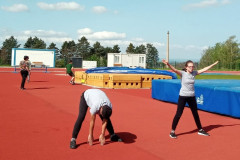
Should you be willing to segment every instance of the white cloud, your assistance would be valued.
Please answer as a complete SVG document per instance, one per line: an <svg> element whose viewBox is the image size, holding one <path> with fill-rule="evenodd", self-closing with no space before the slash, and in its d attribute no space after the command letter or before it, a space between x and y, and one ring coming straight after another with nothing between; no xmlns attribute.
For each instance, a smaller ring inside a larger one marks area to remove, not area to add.
<svg viewBox="0 0 240 160"><path fill-rule="evenodd" d="M88 28L82 28L84 29L80 29L76 32L78 32L78 34L83 35L88 35L92 33L92 30Z"/></svg>
<svg viewBox="0 0 240 160"><path fill-rule="evenodd" d="M2 6L1 9L9 12L24 12L29 10L27 6L23 4L15 4L11 6L6 7L8 6Z"/></svg>
<svg viewBox="0 0 240 160"><path fill-rule="evenodd" d="M61 2L53 4L43 3L45 2L40 2L36 4L38 5L38 7L44 10L84 10L84 7L75 2Z"/></svg>
<svg viewBox="0 0 240 160"><path fill-rule="evenodd" d="M99 14L107 12L107 9L103 6L96 6L92 8L92 11Z"/></svg>
<svg viewBox="0 0 240 160"><path fill-rule="evenodd" d="M41 39L46 43L49 44L52 42L56 44L60 47L64 41L70 41L74 40L65 33L63 32L58 32L50 30L49 31L41 30L28 30L19 32L15 32L7 30L2 30L1 32L1 36L0 41L2 41L2 42L9 38L9 37L13 35L17 40L19 44L23 44L21 46L22 48L29 37L30 37L34 38L35 36Z"/></svg>
<svg viewBox="0 0 240 160"><path fill-rule="evenodd" d="M126 38L126 34L124 33L111 32L107 31L96 32L92 32L92 30L88 28L83 28L85 29L79 29L78 31L79 37L85 36L87 39L96 40L116 40Z"/></svg>
<svg viewBox="0 0 240 160"><path fill-rule="evenodd" d="M39 38L48 43L54 42L55 43L61 43L65 41L70 41L73 39L69 37L66 33L62 32L58 32L51 30L47 31L43 30L27 30L22 32L21 32L19 37L23 40L25 39L26 41L31 35L31 37L35 37L35 36Z"/></svg>
<svg viewBox="0 0 240 160"><path fill-rule="evenodd" d="M96 32L90 35L88 35L89 39L103 40L116 39L122 39L126 37L126 34L124 33L119 33L113 32L103 31L101 32Z"/></svg>
<svg viewBox="0 0 240 160"><path fill-rule="evenodd" d="M227 4L231 3L230 0L222 0L221 3L222 4L224 5Z"/></svg>
<svg viewBox="0 0 240 160"><path fill-rule="evenodd" d="M198 3L195 3L189 4L183 7L184 10L186 10L198 8L204 8L213 6L226 5L230 3L230 0L205 0Z"/></svg>
<svg viewBox="0 0 240 160"><path fill-rule="evenodd" d="M118 14L120 12L116 10L113 11L114 14Z"/></svg>
<svg viewBox="0 0 240 160"><path fill-rule="evenodd" d="M58 37L62 37L67 36L67 34L63 32L58 32L51 30L47 31L43 30L35 30L33 31L29 30L25 30L27 31L23 31L23 34L28 36L32 36L33 35L39 37L37 36L51 37L53 36Z"/></svg>
<svg viewBox="0 0 240 160"><path fill-rule="evenodd" d="M125 53L126 49L131 42L135 47L143 44L145 47L147 43L153 44L153 46L157 48L160 58L165 58L166 54L166 44L159 42L153 42L147 41L140 37L134 38L133 37L130 41L127 37L125 33L121 33L105 31L101 32L94 32L89 28L84 28L77 31L79 35L75 37L70 37L67 33L50 30L27 30L19 32L15 32L7 29L0 29L0 41L1 43L13 35L17 40L19 44L22 44L21 47L25 44L27 40L30 36L34 38L35 36L43 40L48 46L52 42L56 44L59 49L64 41L70 41L74 40L77 44L77 40L83 36L79 33L84 33L87 39L91 46L92 45L97 42L96 41L100 42L102 46L107 47L112 47L115 45L119 45L121 53ZM187 45L175 44L170 44L170 60L184 60L191 59L196 61L200 59L202 54L204 50L208 48L208 46Z"/></svg>
<svg viewBox="0 0 240 160"><path fill-rule="evenodd" d="M145 40L142 38L133 38L133 40L139 42L143 42Z"/></svg>

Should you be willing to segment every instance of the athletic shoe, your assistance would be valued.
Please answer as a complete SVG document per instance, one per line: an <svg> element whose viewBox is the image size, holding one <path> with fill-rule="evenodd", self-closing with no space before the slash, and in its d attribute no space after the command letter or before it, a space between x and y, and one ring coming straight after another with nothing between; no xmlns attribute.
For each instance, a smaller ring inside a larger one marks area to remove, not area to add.
<svg viewBox="0 0 240 160"><path fill-rule="evenodd" d="M27 88L20 88L21 90L25 90Z"/></svg>
<svg viewBox="0 0 240 160"><path fill-rule="evenodd" d="M211 136L209 134L202 129L201 128L198 132L199 135L207 136Z"/></svg>
<svg viewBox="0 0 240 160"><path fill-rule="evenodd" d="M176 140L177 137L175 133L176 132L170 132L170 135L168 135L172 138L175 138Z"/></svg>
<svg viewBox="0 0 240 160"><path fill-rule="evenodd" d="M114 142L123 142L123 141L118 135L114 134L113 134L110 136L110 140Z"/></svg>
<svg viewBox="0 0 240 160"><path fill-rule="evenodd" d="M76 149L77 148L76 141L77 140L71 140L70 143L70 148L72 149Z"/></svg>

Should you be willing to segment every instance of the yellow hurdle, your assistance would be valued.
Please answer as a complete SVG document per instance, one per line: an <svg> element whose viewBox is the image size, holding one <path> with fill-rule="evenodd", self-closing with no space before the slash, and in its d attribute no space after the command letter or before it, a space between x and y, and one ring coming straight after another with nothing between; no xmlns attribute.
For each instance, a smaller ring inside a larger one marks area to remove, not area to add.
<svg viewBox="0 0 240 160"><path fill-rule="evenodd" d="M151 88L152 86L152 80L157 79L172 79L172 77L170 76L163 75L149 74L141 74L141 76L142 86L140 87L145 88Z"/></svg>
<svg viewBox="0 0 240 160"><path fill-rule="evenodd" d="M87 84L93 86L99 87L108 88L109 74L93 73L89 73L87 76Z"/></svg>
<svg viewBox="0 0 240 160"><path fill-rule="evenodd" d="M91 86L101 87L102 88L117 88L121 89L134 88L151 88L152 86L152 80L157 79L172 79L172 77L170 76L165 75L147 74L117 74L97 73L91 73L87 74L83 71L76 71L75 74L75 82L78 83L82 83L87 84Z"/></svg>
<svg viewBox="0 0 240 160"><path fill-rule="evenodd" d="M85 83L87 79L87 73L86 75L85 71L75 71L74 75L75 73L75 83Z"/></svg>
<svg viewBox="0 0 240 160"><path fill-rule="evenodd" d="M141 76L136 74L110 74L109 77L109 88L123 88L121 89L126 88L141 88Z"/></svg>

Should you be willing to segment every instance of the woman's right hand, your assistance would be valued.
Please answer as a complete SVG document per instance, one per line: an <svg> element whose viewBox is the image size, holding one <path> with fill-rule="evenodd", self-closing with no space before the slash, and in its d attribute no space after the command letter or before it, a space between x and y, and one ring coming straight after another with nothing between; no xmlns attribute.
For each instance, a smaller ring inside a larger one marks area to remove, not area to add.
<svg viewBox="0 0 240 160"><path fill-rule="evenodd" d="M162 61L166 66L168 63L164 58Z"/></svg>
<svg viewBox="0 0 240 160"><path fill-rule="evenodd" d="M89 135L88 137L88 141L89 145L93 145L93 140L94 140L93 136Z"/></svg>

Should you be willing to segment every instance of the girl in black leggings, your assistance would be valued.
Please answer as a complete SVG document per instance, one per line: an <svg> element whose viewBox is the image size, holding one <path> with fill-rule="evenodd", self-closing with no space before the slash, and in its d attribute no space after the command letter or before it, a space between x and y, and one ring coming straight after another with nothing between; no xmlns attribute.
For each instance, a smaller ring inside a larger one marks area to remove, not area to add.
<svg viewBox="0 0 240 160"><path fill-rule="evenodd" d="M31 65L29 61L28 62L29 58L28 56L24 56L24 60L21 61L19 65L21 70L20 72L22 77L22 79L20 89L23 90L25 89L24 85L25 87L25 82L27 77L29 73L29 70L31 66L29 65Z"/></svg>
<svg viewBox="0 0 240 160"><path fill-rule="evenodd" d="M79 114L75 124L74 127L72 134L72 138L70 142L70 148L73 149L77 149L76 140L82 125L83 120L84 121L88 108L90 108L90 113L91 115L89 132L88 141L89 145L92 145L94 140L93 136L93 132L96 116L97 113L100 117L102 121L102 131L100 137L99 135L99 140L102 146L105 142L105 130L107 129L110 135L110 137L111 141L115 141L122 142L122 139L115 134L114 131L110 117L112 113L112 105L110 101L106 95L102 90L96 89L89 89L82 93L82 94L79 106Z"/></svg>
<svg viewBox="0 0 240 160"><path fill-rule="evenodd" d="M167 65L176 73L180 76L181 76L181 87L179 95L177 111L173 120L172 127L172 129L170 133L170 137L173 138L177 138L176 133L175 135L175 130L185 107L185 106L187 102L191 110L196 124L198 129L198 134L200 135L209 136L209 134L203 130L201 124L197 109L197 105L195 95L194 82L195 84L195 76L200 74L208 70L212 67L218 63L218 61L217 61L213 64L200 70L196 71L194 71L194 66L193 62L189 60L189 61L186 62L184 71L181 71L176 69L166 61L164 60L162 60L163 63Z"/></svg>

